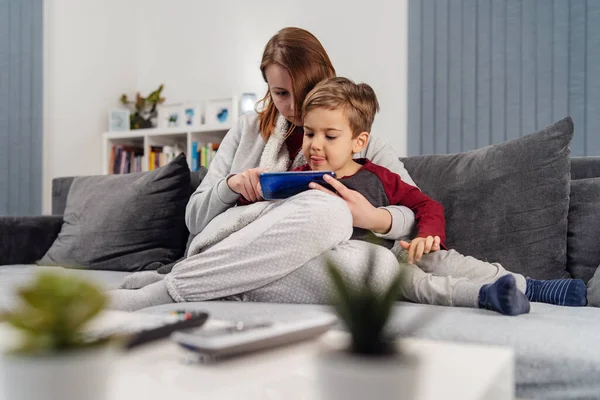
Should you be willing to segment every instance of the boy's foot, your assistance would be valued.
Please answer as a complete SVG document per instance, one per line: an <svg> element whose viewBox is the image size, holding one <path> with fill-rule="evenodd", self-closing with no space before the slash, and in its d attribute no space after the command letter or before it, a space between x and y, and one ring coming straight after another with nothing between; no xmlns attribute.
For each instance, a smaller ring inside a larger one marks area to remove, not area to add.
<svg viewBox="0 0 600 400"><path fill-rule="evenodd" d="M511 275L505 275L493 283L482 286L479 293L479 307L495 311L507 315L518 315L527 313L531 310L529 301L525 295L517 289L515 277Z"/></svg>
<svg viewBox="0 0 600 400"><path fill-rule="evenodd" d="M540 302L564 306L585 306L587 302L586 295L587 288L583 280L575 279L539 280L527 278L526 295L531 302Z"/></svg>

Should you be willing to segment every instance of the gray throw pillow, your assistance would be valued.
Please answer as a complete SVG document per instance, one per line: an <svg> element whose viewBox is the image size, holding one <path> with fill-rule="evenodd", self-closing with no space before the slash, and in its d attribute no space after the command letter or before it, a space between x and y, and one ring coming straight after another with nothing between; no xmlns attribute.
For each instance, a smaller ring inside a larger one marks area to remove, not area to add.
<svg viewBox="0 0 600 400"><path fill-rule="evenodd" d="M117 175L76 177L69 191L62 228L56 240L38 264L43 265L59 265L69 267L81 267L99 270L135 271L147 269L156 269L163 265L170 264L183 256L188 234L185 224L185 208L190 195L190 172L184 155L180 155L164 167L148 172Z"/></svg>
<svg viewBox="0 0 600 400"><path fill-rule="evenodd" d="M569 206L570 154L569 144L573 135L573 123L571 118L566 118L540 131L518 139L460 154L419 156L403 159L406 168L421 190L444 205L447 224L447 246L465 255L473 256L482 260L501 263L508 270L538 279L566 278L567 216Z"/></svg>
<svg viewBox="0 0 600 400"><path fill-rule="evenodd" d="M571 181L570 202L568 218L567 257L567 269L574 278L582 279L587 282L594 274L600 262L600 225L594 220L594 216L600 215L600 178L589 178Z"/></svg>

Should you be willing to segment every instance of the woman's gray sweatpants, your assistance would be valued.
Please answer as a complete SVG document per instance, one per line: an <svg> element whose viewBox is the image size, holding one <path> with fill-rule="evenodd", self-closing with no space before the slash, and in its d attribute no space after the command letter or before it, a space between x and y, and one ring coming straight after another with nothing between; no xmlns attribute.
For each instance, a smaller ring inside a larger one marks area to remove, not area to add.
<svg viewBox="0 0 600 400"><path fill-rule="evenodd" d="M455 251L439 251L424 255L416 265L399 262L396 255L386 248L361 241L349 240L352 234L352 216L343 199L317 191L308 191L283 201L273 202L257 220L201 253L190 257L176 264L165 280L169 293L176 302L202 301L223 298L265 302L310 303L322 304L330 302L333 289L326 270L328 260L336 264L345 276L355 282L360 281L370 261L375 263L373 284L382 289L386 289L400 268L404 268L401 294L405 299L420 303L452 306L477 307L480 287L509 273L502 266L463 256ZM519 291L525 292L526 282L522 275L514 274Z"/></svg>

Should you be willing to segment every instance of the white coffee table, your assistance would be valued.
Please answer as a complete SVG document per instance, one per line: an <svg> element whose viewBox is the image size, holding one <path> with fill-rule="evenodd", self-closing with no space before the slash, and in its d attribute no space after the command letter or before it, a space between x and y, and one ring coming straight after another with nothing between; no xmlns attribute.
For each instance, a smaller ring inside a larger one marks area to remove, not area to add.
<svg viewBox="0 0 600 400"><path fill-rule="evenodd" d="M186 353L170 341L166 340L133 351L122 358L115 367L110 400L122 400L136 398L148 400L226 399L311 400L318 398L315 371L315 360L319 347L318 341L307 342L237 358L210 365L186 365L183 361ZM514 399L514 358L512 350L505 348L406 339L403 344L423 357L427 384L420 393L419 400L459 399L464 400L505 400ZM323 339L336 340L342 333L333 331Z"/></svg>
<svg viewBox="0 0 600 400"><path fill-rule="evenodd" d="M156 400L240 399L249 400L259 399L270 400L311 400L318 399L317 383L315 369L317 356L324 340L338 341L345 339L344 332L330 331L320 339L252 354L211 364L188 364L184 362L186 352L169 340L164 340L144 346L119 356L114 366L109 388L109 400L128 400L133 399ZM420 390L418 400L509 400L514 399L514 356L512 350L507 348L406 339L401 342L411 352L421 357L425 384ZM8 339L5 327L0 326L0 338L5 345Z"/></svg>

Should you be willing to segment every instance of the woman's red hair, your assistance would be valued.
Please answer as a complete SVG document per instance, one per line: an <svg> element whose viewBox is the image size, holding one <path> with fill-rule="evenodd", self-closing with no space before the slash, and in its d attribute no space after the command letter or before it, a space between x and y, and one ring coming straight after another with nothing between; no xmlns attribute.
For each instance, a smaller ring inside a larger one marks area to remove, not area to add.
<svg viewBox="0 0 600 400"><path fill-rule="evenodd" d="M260 67L263 77L266 83L265 69L270 65L275 64L287 69L291 77L295 108L296 108L294 115L301 115L302 104L306 96L315 85L325 79L335 77L335 70L323 46L313 34L303 29L293 27L289 27L281 30L270 39L265 48ZM265 141L269 139L275 128L278 112L271 98L270 90L268 88L266 94L261 101L263 105L262 110L259 114L260 131Z"/></svg>

